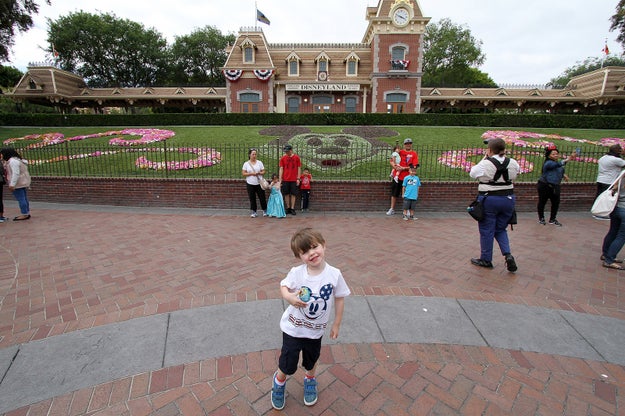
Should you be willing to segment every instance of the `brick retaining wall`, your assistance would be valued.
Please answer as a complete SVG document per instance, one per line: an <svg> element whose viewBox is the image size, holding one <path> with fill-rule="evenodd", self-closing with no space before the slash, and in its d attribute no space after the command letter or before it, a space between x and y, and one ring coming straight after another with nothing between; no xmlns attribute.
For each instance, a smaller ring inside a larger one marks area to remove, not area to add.
<svg viewBox="0 0 625 416"><path fill-rule="evenodd" d="M36 177L33 181L29 195L31 202L39 201L61 203L128 206L227 209L246 209L249 205L244 180L206 179L141 179L131 178L121 179ZM330 181L314 181L311 199L311 209L334 211L386 211L389 206L389 183L365 181L356 182ZM419 195L418 210L427 211L463 211L475 194L478 184L462 182L425 182L420 189ZM595 184L572 183L562 185L561 211L589 211L595 196ZM519 212L535 211L537 196L535 183L519 183L514 186L517 197L517 208ZM7 190L4 199L12 198Z"/></svg>

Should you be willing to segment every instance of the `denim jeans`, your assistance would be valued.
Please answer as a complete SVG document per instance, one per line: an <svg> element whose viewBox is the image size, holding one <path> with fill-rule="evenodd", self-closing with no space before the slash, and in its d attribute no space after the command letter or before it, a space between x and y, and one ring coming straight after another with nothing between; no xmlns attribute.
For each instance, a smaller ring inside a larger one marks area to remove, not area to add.
<svg viewBox="0 0 625 416"><path fill-rule="evenodd" d="M21 214L24 215L28 215L29 213L29 203L27 197L27 188L17 188L12 191L12 192L19 205Z"/></svg>
<svg viewBox="0 0 625 416"><path fill-rule="evenodd" d="M604 239L602 248L602 252L605 257L605 263L610 264L614 263L617 255L625 244L625 208L621 208L617 206L610 215L610 225L609 230Z"/></svg>
<svg viewBox="0 0 625 416"><path fill-rule="evenodd" d="M515 195L508 196L487 196L484 201L484 208L485 212L484 219L478 222L478 226L480 234L481 259L487 261L492 261L494 242L496 240L499 246L502 255L510 254L511 252L507 229L509 221L512 216L515 206Z"/></svg>

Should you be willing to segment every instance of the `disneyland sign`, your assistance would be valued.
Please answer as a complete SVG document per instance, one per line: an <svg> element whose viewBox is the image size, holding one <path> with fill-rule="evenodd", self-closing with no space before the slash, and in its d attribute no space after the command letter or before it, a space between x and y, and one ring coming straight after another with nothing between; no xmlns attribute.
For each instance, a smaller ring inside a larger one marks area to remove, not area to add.
<svg viewBox="0 0 625 416"><path fill-rule="evenodd" d="M360 84L348 84L328 83L318 84L314 83L312 84L290 84L286 85L286 90L289 91L354 91L360 91Z"/></svg>

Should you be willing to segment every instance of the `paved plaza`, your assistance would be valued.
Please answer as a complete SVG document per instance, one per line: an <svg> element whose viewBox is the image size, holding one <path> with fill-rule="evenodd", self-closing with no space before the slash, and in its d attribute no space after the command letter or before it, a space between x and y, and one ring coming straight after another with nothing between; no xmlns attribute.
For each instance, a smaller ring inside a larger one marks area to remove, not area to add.
<svg viewBox="0 0 625 416"><path fill-rule="evenodd" d="M382 213L311 212L283 219L249 218L246 210L221 211L63 205L32 202L32 220L0 224L0 400L0 413L10 415L431 415L617 415L622 412L625 381L625 306L621 297L625 273L601 267L600 246L609 222L593 220L588 213L561 213L562 228L538 225L534 213L519 213L519 223L509 234L519 269L514 275L506 271L502 257L496 254L492 271L470 265L469 259L479 254L477 224L465 213L419 213L417 221L402 221L400 214L389 218ZM288 381L286 407L282 412L273 411L268 396L281 342L278 322L284 306L277 287L290 268L298 264L288 245L293 231L308 226L319 228L327 239L327 262L341 269L351 289L338 341L325 339L318 371L319 401L312 407L303 406L302 370ZM6 202L5 216L18 215L15 203Z"/></svg>

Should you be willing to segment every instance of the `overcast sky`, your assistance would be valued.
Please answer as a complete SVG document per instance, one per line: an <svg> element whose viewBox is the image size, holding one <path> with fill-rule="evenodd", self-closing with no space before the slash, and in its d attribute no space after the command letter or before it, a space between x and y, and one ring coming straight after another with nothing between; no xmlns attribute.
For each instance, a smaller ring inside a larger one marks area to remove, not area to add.
<svg viewBox="0 0 625 416"><path fill-rule="evenodd" d="M423 15L436 22L443 18L450 18L454 23L466 26L481 43L487 59L480 69L488 74L497 84L542 84L559 75L566 69L589 57L603 57L602 50L606 40L611 53L619 55L624 51L615 40L616 32L609 32L610 20L619 0L419 0ZM80 0L53 0L50 7L42 0L36 0L40 5L40 13L34 17L35 26L26 33L17 36L10 64L25 72L28 62L42 62L47 58L42 49L47 47L47 19L55 20L72 12L81 10L92 13L109 13L141 23L145 28L154 28L172 43L175 36L190 34L195 29L209 25L218 28L223 34L238 33L240 27L255 26L255 2L251 0ZM257 7L272 22L269 26L259 23L269 43L294 42L361 42L366 28L365 11L367 6L376 6L378 0L257 0Z"/></svg>

